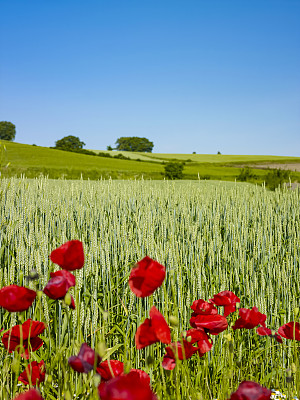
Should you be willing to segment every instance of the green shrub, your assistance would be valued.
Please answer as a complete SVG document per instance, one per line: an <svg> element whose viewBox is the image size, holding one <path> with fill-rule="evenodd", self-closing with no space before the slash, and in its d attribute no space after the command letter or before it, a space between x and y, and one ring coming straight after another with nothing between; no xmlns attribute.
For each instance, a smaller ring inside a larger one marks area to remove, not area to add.
<svg viewBox="0 0 300 400"><path fill-rule="evenodd" d="M265 180L266 185L269 189L274 190L279 187L280 187L286 182L290 179L291 171L289 170L275 169L271 169L267 174Z"/></svg>
<svg viewBox="0 0 300 400"><path fill-rule="evenodd" d="M181 179L183 178L183 173L184 163L173 162L169 162L164 165L165 172L164 173L165 178L170 180Z"/></svg>
<svg viewBox="0 0 300 400"><path fill-rule="evenodd" d="M242 168L240 173L237 177L237 180L240 181L244 182L253 180L257 178L257 175L254 174L252 169L248 168L250 167L244 167L246 168Z"/></svg>

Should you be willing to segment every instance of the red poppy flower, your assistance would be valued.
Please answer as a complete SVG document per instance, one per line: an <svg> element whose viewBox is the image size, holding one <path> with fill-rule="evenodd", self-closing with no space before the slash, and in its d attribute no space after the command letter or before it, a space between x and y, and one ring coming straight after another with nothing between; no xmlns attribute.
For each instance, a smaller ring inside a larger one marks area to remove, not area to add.
<svg viewBox="0 0 300 400"><path fill-rule="evenodd" d="M201 314L194 316L194 312L192 316L190 319L190 325L193 327L198 329L201 328L205 329L205 331L213 335L216 335L228 328L228 323L225 317L218 314L211 314L201 315Z"/></svg>
<svg viewBox="0 0 300 400"><path fill-rule="evenodd" d="M135 373L138 380L147 384L150 385L150 377L145 371L138 369L131 369L130 372L133 377Z"/></svg>
<svg viewBox="0 0 300 400"><path fill-rule="evenodd" d="M194 312L192 315L192 316L201 315L205 315L218 314L218 312L214 305L211 303L205 301L202 299L198 299L200 300L195 300L192 305L191 308Z"/></svg>
<svg viewBox="0 0 300 400"><path fill-rule="evenodd" d="M177 356L179 360L188 359L192 357L192 355L198 351L198 347L194 347L191 342L186 341L188 340L183 339L183 349L182 347L182 343L180 342L175 343L171 343L171 345L166 347L166 353L163 358L162 364L163 368L167 370L171 370L175 368L176 360Z"/></svg>
<svg viewBox="0 0 300 400"><path fill-rule="evenodd" d="M162 283L165 278L165 267L157 262L146 256L134 266L131 272L129 279L129 284L130 288L137 297L146 297L151 295Z"/></svg>
<svg viewBox="0 0 300 400"><path fill-rule="evenodd" d="M8 286L4 287L0 290L0 306L4 308L10 312L19 312L27 310L32 304L36 296L36 292L30 289L21 286L13 285Z"/></svg>
<svg viewBox="0 0 300 400"><path fill-rule="evenodd" d="M143 379L139 379L139 375L135 372L130 372L125 375L121 375L108 381L104 385L100 384L98 388L98 392L101 400L142 400L157 400L156 396L151 389L149 384L144 381Z"/></svg>
<svg viewBox="0 0 300 400"><path fill-rule="evenodd" d="M277 342L282 343L283 343L281 336L276 332L273 334L271 329L264 327L260 327L256 329L256 332L261 336L270 336L275 338Z"/></svg>
<svg viewBox="0 0 300 400"><path fill-rule="evenodd" d="M72 270L81 269L84 264L84 255L82 242L78 240L72 240L65 243L56 249L51 252L50 258L52 262L59 265L63 269L68 270Z"/></svg>
<svg viewBox="0 0 300 400"><path fill-rule="evenodd" d="M231 394L230 400L270 400L271 396L271 390L268 389L259 385L258 383L249 381L245 381L240 384L238 388L235 392Z"/></svg>
<svg viewBox="0 0 300 400"><path fill-rule="evenodd" d="M190 338L190 343L192 344L197 343L198 347L198 353L201 358L206 352L210 351L213 345L212 339L207 334L204 329L200 328L198 329L191 329L186 332L186 337L189 342L188 338Z"/></svg>
<svg viewBox="0 0 300 400"><path fill-rule="evenodd" d="M239 314L240 318L237 319L234 326L233 325L233 330L240 329L252 329L257 326L260 325L265 326L266 315L259 312L257 307L253 307L252 309L248 309L244 308L239 309Z"/></svg>
<svg viewBox="0 0 300 400"><path fill-rule="evenodd" d="M225 290L215 295L214 295L213 299L210 299L211 302L217 306L224 306L224 312L223 316L226 317L231 313L235 312L236 310L236 304L240 302L240 300L233 292Z"/></svg>
<svg viewBox="0 0 300 400"><path fill-rule="evenodd" d="M68 361L70 365L75 371L83 373L87 373L93 370L96 361L96 367L100 365L101 360L100 356L85 343L83 343L78 354L78 356L71 356ZM95 357L97 358L95 361Z"/></svg>
<svg viewBox="0 0 300 400"><path fill-rule="evenodd" d="M97 368L96 371L101 377L103 381L107 381L124 373L124 363L120 361L116 360L107 360L102 362L101 363Z"/></svg>
<svg viewBox="0 0 300 400"><path fill-rule="evenodd" d="M43 400L43 399L40 394L40 392L33 388L21 394L14 398L14 400Z"/></svg>
<svg viewBox="0 0 300 400"><path fill-rule="evenodd" d="M299 322L295 322L293 321L286 324L285 324L278 329L278 333L283 337L287 339L295 340L300 341L300 326Z"/></svg>
<svg viewBox="0 0 300 400"><path fill-rule="evenodd" d="M43 360L39 363L36 361L31 362L20 375L17 380L20 381L26 385L30 384L35 386L39 384L41 382L45 381L45 365Z"/></svg>
<svg viewBox="0 0 300 400"><path fill-rule="evenodd" d="M135 342L137 349L141 349L159 341L166 344L171 343L171 338L170 329L165 320L162 314L157 310L155 306L153 306L150 311L149 316L150 314L150 319L147 318L138 328L136 332L135 338Z"/></svg>
<svg viewBox="0 0 300 400"><path fill-rule="evenodd" d="M66 270L58 270L60 271L50 273L51 278L48 282L46 286L43 291L46 295L52 299L60 299L64 298L70 287L74 287L76 283L76 280L75 276L68 271Z"/></svg>
<svg viewBox="0 0 300 400"><path fill-rule="evenodd" d="M28 360L29 357L29 352L38 350L43 344L43 341L38 336L45 330L46 326L43 322L35 321L29 319L21 325L17 325L5 332L2 338L2 342L4 346L10 353L17 349L18 346L22 345L26 352L20 355Z"/></svg>

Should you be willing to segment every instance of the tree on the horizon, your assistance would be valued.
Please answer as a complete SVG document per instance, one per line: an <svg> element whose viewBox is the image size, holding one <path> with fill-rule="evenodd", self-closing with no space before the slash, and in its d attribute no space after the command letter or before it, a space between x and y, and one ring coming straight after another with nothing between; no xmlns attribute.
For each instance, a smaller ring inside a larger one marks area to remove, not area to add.
<svg viewBox="0 0 300 400"><path fill-rule="evenodd" d="M85 144L83 141L81 141L79 137L75 137L75 136L70 135L65 137L64 137L61 139L56 141L55 144L55 148L63 150L70 150L70 151L74 150L78 150L82 149Z"/></svg>
<svg viewBox="0 0 300 400"><path fill-rule="evenodd" d="M154 146L154 143L150 141L146 138L134 137L121 137L117 139L116 144L116 150L122 151L143 152L149 152L151 153Z"/></svg>
<svg viewBox="0 0 300 400"><path fill-rule="evenodd" d="M16 132L16 128L14 124L10 122L6 121L0 121L0 139L3 140L13 141L15 138Z"/></svg>

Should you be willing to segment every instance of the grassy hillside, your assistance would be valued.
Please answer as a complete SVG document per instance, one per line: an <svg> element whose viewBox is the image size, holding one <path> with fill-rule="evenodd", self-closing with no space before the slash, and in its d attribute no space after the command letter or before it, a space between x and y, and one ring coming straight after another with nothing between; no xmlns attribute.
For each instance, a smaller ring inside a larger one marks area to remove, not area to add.
<svg viewBox="0 0 300 400"><path fill-rule="evenodd" d="M81 175L85 179L129 179L163 179L164 163L172 160L185 161L184 174L184 179L204 179L233 181L239 178L242 166L247 164L282 163L300 163L300 158L292 157L266 156L207 155L193 154L176 154L142 153L107 151L95 151L95 153L109 153L112 157L121 154L131 159L122 159L88 155L69 152L42 147L10 142L2 141L1 156L1 176L19 176L23 175L29 178L37 177L41 174L50 178L80 179ZM262 169L255 169L253 173L255 177L250 179L251 182L260 184L265 181L267 172ZM300 180L300 173L293 173L292 180ZM4 167L9 163L8 168Z"/></svg>
<svg viewBox="0 0 300 400"><path fill-rule="evenodd" d="M2 176L8 176L24 174L27 177L34 177L40 174L48 175L51 178L58 178L63 177L71 179L75 179L80 178L81 174L85 178L94 179L107 178L111 177L116 179L137 178L144 176L149 178L158 179L162 177L163 167L159 163L141 162L130 160L124 160L102 157L79 154L37 146L2 141L2 145L5 145L6 151L2 151L2 159L1 164L2 168ZM3 168L7 163L11 163L7 168Z"/></svg>
<svg viewBox="0 0 300 400"><path fill-rule="evenodd" d="M237 164L243 164L270 163L300 163L300 157L279 156L261 155L239 155L195 154L184 154L150 153L144 153L121 151L109 151L93 150L97 153L102 152L108 153L112 155L118 154L122 154L132 159L151 160L159 162L165 161L176 160L198 163Z"/></svg>

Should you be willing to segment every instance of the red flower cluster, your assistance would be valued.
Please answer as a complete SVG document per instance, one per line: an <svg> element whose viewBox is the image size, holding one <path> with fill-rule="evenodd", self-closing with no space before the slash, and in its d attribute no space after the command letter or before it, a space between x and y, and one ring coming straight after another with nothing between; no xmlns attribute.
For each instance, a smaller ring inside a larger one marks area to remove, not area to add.
<svg viewBox="0 0 300 400"><path fill-rule="evenodd" d="M192 343L187 341L188 340L183 339L182 342L172 343L170 346L166 347L166 353L163 358L162 365L164 369L171 370L175 368L176 360L176 358L180 360L188 359L192 357L198 350L198 347L194 347ZM183 347L182 345L183 342Z"/></svg>
<svg viewBox="0 0 300 400"><path fill-rule="evenodd" d="M20 286L14 285L10 285L5 287L0 290L0 306L4 308L10 312L19 312L27 310L31 306L33 302L36 297L36 292L30 289Z"/></svg>
<svg viewBox="0 0 300 400"><path fill-rule="evenodd" d="M16 350L21 347L26 351L20 355L26 359L29 359L29 355L30 351L35 351L39 349L43 345L43 341L38 336L45 330L46 326L43 322L33 321L30 318L21 325L17 325L5 332L2 338L2 342L4 346L10 353Z"/></svg>
<svg viewBox="0 0 300 400"><path fill-rule="evenodd" d="M18 378L18 380L26 385L30 384L36 386L41 382L45 381L45 365L43 360L39 363L36 361L31 362L20 375Z"/></svg>
<svg viewBox="0 0 300 400"><path fill-rule="evenodd" d="M259 312L257 307L253 307L252 309L248 309L244 308L239 309L239 314L240 318L237 319L234 326L233 325L233 330L245 328L243 329L252 329L259 325L265 327L266 315Z"/></svg>
<svg viewBox="0 0 300 400"><path fill-rule="evenodd" d="M157 400L156 396L151 389L149 384L144 377L140 375L137 371L132 371L125 375L120 375L110 380L103 385L99 385L99 389L98 389L101 400L118 400L122 399L127 400Z"/></svg>
<svg viewBox="0 0 300 400"><path fill-rule="evenodd" d="M150 319L147 318L138 328L136 332L135 338L135 342L137 349L141 349L150 345L156 342L161 342L167 344L171 343L171 338L170 329L165 320L162 314L157 310L155 306L153 306L150 311Z"/></svg>
<svg viewBox="0 0 300 400"><path fill-rule="evenodd" d="M299 322L295 322L293 321L286 324L285 324L278 329L278 333L283 337L287 339L295 340L300 341L300 326Z"/></svg>
<svg viewBox="0 0 300 400"><path fill-rule="evenodd" d="M236 305L241 301L232 291L223 291L213 296L208 302L202 299L195 300L191 307L193 312L190 319L191 328L182 335L182 339L176 343L171 343L171 334L170 329L164 317L154 305L150 310L149 316L138 328L135 335L135 343L138 350L157 342L168 344L162 363L163 368L170 370L174 368L177 360L185 360L191 358L196 352L201 357L211 350L213 343L210 335L217 335L228 328L227 316L236 311ZM68 361L71 367L79 373L88 373L95 368L97 373L101 376L101 382L97 389L101 400L141 400L158 400L151 388L149 375L141 370L131 370L128 374L124 374L124 364L117 360L108 360L101 363L101 358L87 343L83 343L78 354L70 357ZM70 288L75 286L76 282L75 276L69 272L83 267L84 261L83 244L77 240L72 240L55 249L50 256L51 260L63 269L50 274L51 277L43 291L49 297L56 300L64 298ZM17 350L21 351L21 356L28 359L31 351L35 351L43 345L43 341L39 336L45 329L45 323L29 319L21 325L17 325L5 332L2 338L2 343L9 352ZM146 256L133 267L129 279L130 289L139 297L148 297L164 282L166 272L164 266ZM265 326L266 315L259 312L256 306L251 309L239 308L239 316L232 329L252 329L257 327L257 333L262 336L274 336L277 341L282 343L282 337L300 341L300 323L292 321L280 327L276 333ZM0 290L0 305L9 311L23 311L30 307L36 296L36 292L26 288L15 285L11 285ZM254 382L244 381L240 385L236 392L232 393L230 400L270 400L271 391ZM18 380L26 385L30 384L37 385L45 380L45 368L44 361L38 362L32 361L20 375ZM43 400L38 391L34 389L30 390L16 397L15 400ZM223 315L219 315L217 307L224 307ZM70 308L76 308L72 297Z"/></svg>
<svg viewBox="0 0 300 400"><path fill-rule="evenodd" d="M60 271L50 273L51 278L48 282L46 286L43 291L49 298L54 299L63 299L67 293L70 287L74 287L76 283L76 279L73 274L66 270L58 270ZM70 308L75 309L75 305L73 297L71 295L71 301Z"/></svg>
<svg viewBox="0 0 300 400"><path fill-rule="evenodd" d="M274 336L277 342L281 343L283 342L281 336L276 332L273 334L271 329L264 327L260 327L256 329L256 332L261 336L269 336L273 337Z"/></svg>
<svg viewBox="0 0 300 400"><path fill-rule="evenodd" d="M245 381L240 384L238 388L235 392L231 394L230 400L270 400L271 396L271 390L268 389L259 385L258 383L250 381Z"/></svg>
<svg viewBox="0 0 300 400"><path fill-rule="evenodd" d="M147 256L137 263L132 270L129 279L129 284L130 288L137 297L146 297L151 295L162 283L165 278L165 267Z"/></svg>
<svg viewBox="0 0 300 400"><path fill-rule="evenodd" d="M78 354L78 356L71 356L68 361L68 362L73 369L78 372L83 373L87 373L93 370L94 366L98 367L99 363L100 365L101 360L100 356L85 343L83 343Z"/></svg>
<svg viewBox="0 0 300 400"><path fill-rule="evenodd" d="M212 300L211 298L210 301L214 304L218 306L224 306L224 312L223 316L226 317L231 313L235 312L236 310L236 304L240 302L240 300L233 292L229 291L223 291L214 296Z"/></svg>
<svg viewBox="0 0 300 400"><path fill-rule="evenodd" d="M43 399L40 394L40 392L33 388L21 394L14 398L14 400L43 400Z"/></svg>
<svg viewBox="0 0 300 400"><path fill-rule="evenodd" d="M71 271L72 270L81 269L84 264L84 255L82 242L78 240L72 240L65 243L56 249L51 252L50 258L52 262L59 265L63 269Z"/></svg>
<svg viewBox="0 0 300 400"><path fill-rule="evenodd" d="M65 243L53 251L50 256L51 261L59 265L63 269L57 272L49 273L51 277L43 291L49 298L57 300L64 299L70 287L74 287L76 283L76 279L74 275L69 272L83 267L84 263L84 255L82 242L76 240L72 240ZM75 309L75 303L73 298L71 295L71 302L68 306L72 309Z"/></svg>

